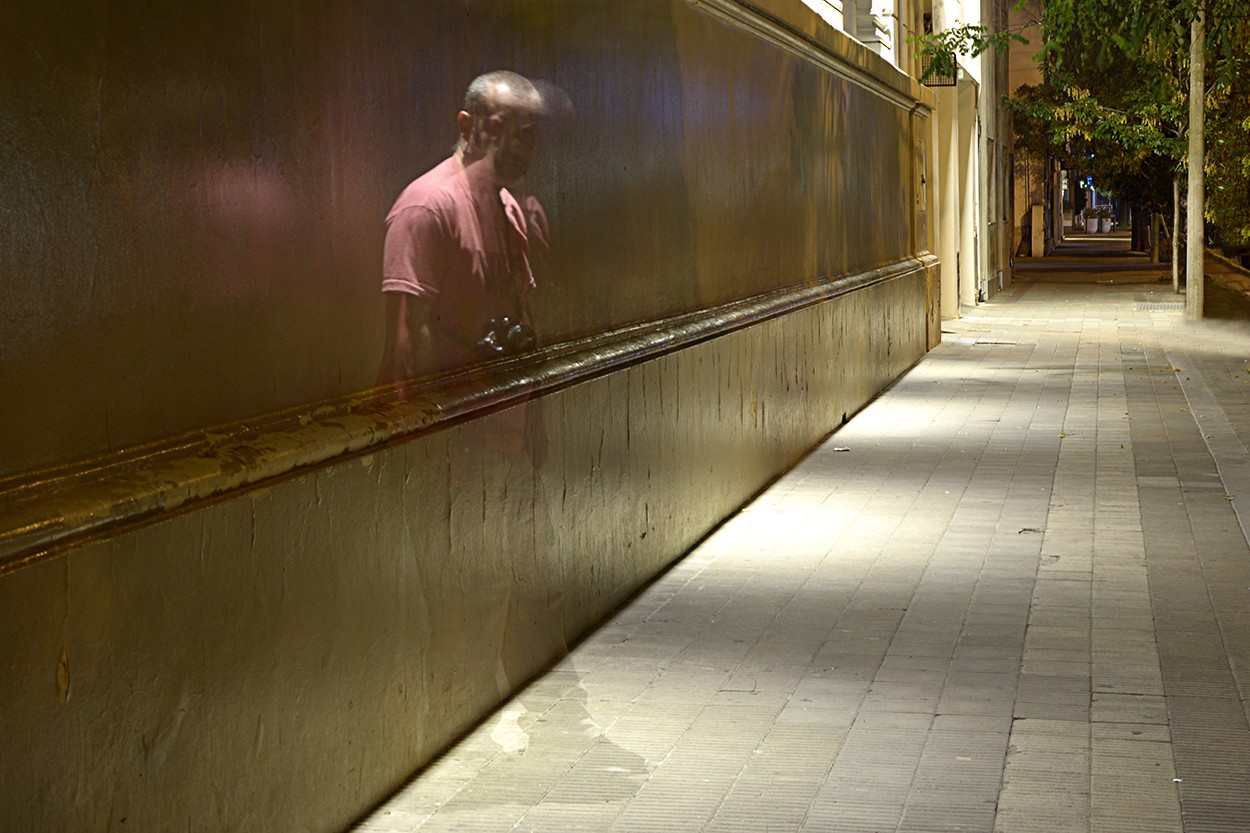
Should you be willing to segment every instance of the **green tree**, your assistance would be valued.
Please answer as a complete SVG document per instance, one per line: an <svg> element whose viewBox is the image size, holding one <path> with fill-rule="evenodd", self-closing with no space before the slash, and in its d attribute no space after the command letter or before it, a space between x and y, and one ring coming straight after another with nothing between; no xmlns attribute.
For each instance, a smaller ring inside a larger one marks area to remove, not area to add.
<svg viewBox="0 0 1250 833"><path fill-rule="evenodd" d="M1201 316L1202 223L1203 213L1233 242L1250 241L1250 101L1246 76L1250 66L1250 11L1243 0L1048 0L1040 22L1044 40L1038 56L1044 65L1045 85L1022 92L1012 102L1021 136L1037 151L1082 160L1079 164L1097 169L1101 183L1119 196L1158 211L1166 201L1166 172L1173 172L1174 218L1179 214L1179 178L1190 168L1191 237L1199 242L1189 250L1190 287L1187 308L1191 316ZM931 67L952 68L959 54L976 54L1019 38L978 27L960 27L919 39ZM1204 153L1203 119L1209 110L1214 140L1209 155ZM1174 275L1178 266L1179 220L1173 220ZM1209 203L1204 198L1204 168L1211 177Z"/></svg>
<svg viewBox="0 0 1250 833"><path fill-rule="evenodd" d="M1219 57L1206 99L1207 111L1207 135L1205 169L1209 185L1206 191L1206 215L1220 230L1223 241L1228 248L1250 248L1250 56L1244 48ZM1241 20L1240 42L1250 47L1250 7L1246 7Z"/></svg>
<svg viewBox="0 0 1250 833"><path fill-rule="evenodd" d="M1202 317L1204 216L1237 237L1250 203L1250 170L1237 162L1245 157L1246 99L1239 84L1244 84L1250 38L1250 9L1240 0L1050 0L1044 12L1044 59L1053 62L1049 82L1063 86L1103 78L1096 88L1099 101L1125 115L1121 124L1140 129L1119 137L1120 143L1176 160L1178 181L1182 170L1188 174L1187 316ZM1206 154L1206 113L1212 113L1218 151ZM1184 154L1171 137L1185 138ZM1205 176L1209 168L1213 178L1208 190ZM1220 195L1208 203L1208 191ZM1163 136L1150 135L1158 127Z"/></svg>

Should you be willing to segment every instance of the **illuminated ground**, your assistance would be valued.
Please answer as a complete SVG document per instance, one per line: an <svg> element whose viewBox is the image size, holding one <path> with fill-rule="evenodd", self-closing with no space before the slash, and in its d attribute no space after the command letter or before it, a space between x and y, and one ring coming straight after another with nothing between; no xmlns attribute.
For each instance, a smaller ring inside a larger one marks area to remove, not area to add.
<svg viewBox="0 0 1250 833"><path fill-rule="evenodd" d="M1250 742L1246 702L1250 673L1250 325L1241 320L1186 325L1171 286L1103 279L1089 260L1065 270L1024 270L1021 282L946 328L942 346L576 650L359 826L361 831L1044 831L1244 831L1250 828Z"/></svg>

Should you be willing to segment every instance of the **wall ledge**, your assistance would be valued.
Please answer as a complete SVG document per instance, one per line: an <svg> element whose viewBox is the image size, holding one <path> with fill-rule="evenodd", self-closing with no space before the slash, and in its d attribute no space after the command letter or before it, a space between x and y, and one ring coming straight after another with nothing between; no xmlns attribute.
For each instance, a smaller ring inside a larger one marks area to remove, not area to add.
<svg viewBox="0 0 1250 833"><path fill-rule="evenodd" d="M937 263L935 255L923 254L852 276L820 279L700 311L621 328L466 370L384 387L336 399L193 432L54 467L0 478L0 576L84 545L242 491L258 488L513 405L532 397L584 382L685 348L698 343L926 269Z"/></svg>

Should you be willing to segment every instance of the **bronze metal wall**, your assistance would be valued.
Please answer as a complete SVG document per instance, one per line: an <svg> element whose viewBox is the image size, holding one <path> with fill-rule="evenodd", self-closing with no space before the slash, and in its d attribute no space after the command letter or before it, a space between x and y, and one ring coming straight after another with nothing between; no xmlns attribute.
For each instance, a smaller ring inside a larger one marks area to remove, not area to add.
<svg viewBox="0 0 1250 833"><path fill-rule="evenodd" d="M928 95L852 41L826 29L796 0L607 2L267 3L240 10L161 4L19 3L0 8L0 271L8 301L0 309L0 650L0 818L18 830L340 830L686 549L921 356L936 337L934 258L927 254ZM549 279L534 298L534 318L548 349L484 371L414 386L398 403L370 397L382 350L381 220L401 187L448 152L463 86L476 72L501 66L548 80L566 93L573 111L548 125L523 190L544 204L553 230ZM523 450L501 451L489 439L519 423L528 431ZM111 451L159 442L111 467ZM197 440L169 437L218 424Z"/></svg>
<svg viewBox="0 0 1250 833"><path fill-rule="evenodd" d="M549 279L534 298L534 319L547 344L626 323L651 320L826 276L856 273L912 253L908 109L679 0L499 3L482 0L366 4L269 2L236 9L185 3L113 4L19 0L0 9L0 195L0 272L7 302L0 306L0 476L361 390L374 383L382 347L381 253L384 215L405 184L446 155L455 137L454 117L468 80L483 69L508 68L551 82L566 93L573 111L547 125L522 191L542 200L553 228Z"/></svg>

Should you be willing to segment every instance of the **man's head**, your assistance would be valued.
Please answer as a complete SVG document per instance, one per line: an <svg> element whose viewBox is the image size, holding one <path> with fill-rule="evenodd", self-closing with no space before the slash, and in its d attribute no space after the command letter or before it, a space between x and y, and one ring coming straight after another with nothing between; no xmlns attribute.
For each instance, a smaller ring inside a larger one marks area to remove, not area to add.
<svg viewBox="0 0 1250 833"><path fill-rule="evenodd" d="M491 165L496 183L507 185L519 180L528 169L534 148L538 124L543 110L542 97L530 81L511 71L497 71L478 76L469 86L466 92L463 109L457 114L457 123L460 134L459 152L466 165L481 160Z"/></svg>

